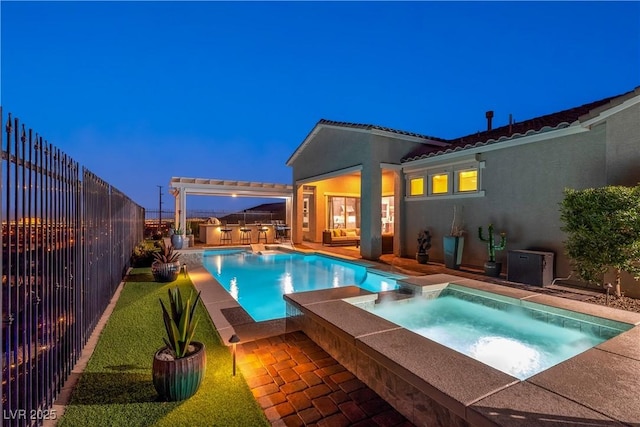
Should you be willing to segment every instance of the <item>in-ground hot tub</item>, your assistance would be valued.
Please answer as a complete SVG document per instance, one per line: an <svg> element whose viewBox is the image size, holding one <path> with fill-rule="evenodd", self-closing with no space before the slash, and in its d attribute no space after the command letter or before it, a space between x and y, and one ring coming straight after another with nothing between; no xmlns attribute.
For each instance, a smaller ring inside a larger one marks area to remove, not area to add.
<svg viewBox="0 0 640 427"><path fill-rule="evenodd" d="M521 379L499 370L370 312L379 295L351 287L287 295L287 327L301 330L350 371L415 424L423 426L517 426L524 422L534 425L556 425L564 422L606 425L622 422L632 424L640 420L636 402L640 389L635 372L640 369L640 348L636 345L640 337L640 315L585 303L448 275L433 275L406 279L398 282L401 288L412 286L416 295L436 296L452 283L481 291L491 291L487 303L499 306L515 298L521 308L532 311L527 324L540 315L552 323L563 323L593 330L590 334L601 338L576 338L577 342L605 339L609 334L618 335L534 375ZM533 303L540 302L546 307L543 315ZM471 298L485 297L482 292L471 292ZM570 337L577 328L567 327ZM592 322L592 317L601 317L602 321ZM564 313L568 307L573 313Z"/></svg>
<svg viewBox="0 0 640 427"><path fill-rule="evenodd" d="M491 293L450 283L445 287L428 292L414 298L379 304L369 304L364 308L381 317L522 380L587 350L630 329L632 325Z"/></svg>

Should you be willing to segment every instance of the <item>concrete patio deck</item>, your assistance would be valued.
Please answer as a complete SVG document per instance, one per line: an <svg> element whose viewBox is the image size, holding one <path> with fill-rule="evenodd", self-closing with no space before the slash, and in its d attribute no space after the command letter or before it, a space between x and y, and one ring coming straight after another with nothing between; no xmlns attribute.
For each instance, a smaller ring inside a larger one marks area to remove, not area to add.
<svg viewBox="0 0 640 427"><path fill-rule="evenodd" d="M592 293L558 286L542 288L510 283L503 279L489 279L470 270L449 270L438 264L419 265L415 261L385 255L375 268L419 276L423 274L451 274L485 288L488 282L500 284L504 294L520 297L525 293L530 300L578 311L586 311L634 324L634 328L588 351L524 381L505 380L504 384L465 402L456 412L462 411L463 416L436 423L412 419L417 425L449 425L455 419L455 425L509 426L568 425L640 425L640 339L640 315L581 302ZM202 291L202 299L225 343L234 332L241 338L239 366L272 425L395 425L410 425L408 420L391 408L374 414L359 396L346 391L336 379L353 375L354 370L345 368L302 332L287 329L286 319L256 323L242 315L237 303L202 266L189 266L189 273L196 287ZM409 345L405 332L392 332L380 342L373 336L363 340L374 354L387 346ZM358 252L347 248L329 248L306 245L303 250L319 249L324 252L357 258ZM361 393L380 403L381 397L363 384ZM460 380L455 388L466 389L479 381L474 380L472 385ZM329 362L336 372L322 376ZM422 278L416 277L409 280L420 282ZM312 371L317 379L306 373ZM415 351L409 357L415 359Z"/></svg>

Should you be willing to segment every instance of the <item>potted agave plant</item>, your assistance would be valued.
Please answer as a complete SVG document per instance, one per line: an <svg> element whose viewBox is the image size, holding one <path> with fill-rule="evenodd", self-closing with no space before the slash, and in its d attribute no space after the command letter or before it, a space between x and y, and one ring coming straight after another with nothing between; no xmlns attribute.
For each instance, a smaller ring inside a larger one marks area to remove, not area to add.
<svg viewBox="0 0 640 427"><path fill-rule="evenodd" d="M176 280L180 271L180 263L179 261L180 253L174 251L172 246L163 246L162 251L153 253L154 260L151 266L153 277L158 282L172 282Z"/></svg>
<svg viewBox="0 0 640 427"><path fill-rule="evenodd" d="M501 272L502 264L503 263L495 261L495 250L504 250L506 243L506 232L500 232L500 243L495 245L493 224L489 224L488 229L488 236L484 238L482 226L478 230L478 235L481 241L487 244L489 256L489 260L484 265L485 275L492 277L499 277Z"/></svg>
<svg viewBox="0 0 640 427"><path fill-rule="evenodd" d="M196 393L205 375L206 359L205 344L193 340L194 333L198 322L194 317L195 310L200 297L199 292L193 300L193 291L184 302L180 290L176 287L168 290L169 298L169 310L160 298L165 329L167 336L163 338L166 346L155 352L153 363L153 384L161 399L168 401L178 401L187 399Z"/></svg>
<svg viewBox="0 0 640 427"><path fill-rule="evenodd" d="M418 243L418 247L416 255L416 259L419 264L426 264L429 259L428 251L431 247L431 236L429 230L420 230L418 234L417 243Z"/></svg>

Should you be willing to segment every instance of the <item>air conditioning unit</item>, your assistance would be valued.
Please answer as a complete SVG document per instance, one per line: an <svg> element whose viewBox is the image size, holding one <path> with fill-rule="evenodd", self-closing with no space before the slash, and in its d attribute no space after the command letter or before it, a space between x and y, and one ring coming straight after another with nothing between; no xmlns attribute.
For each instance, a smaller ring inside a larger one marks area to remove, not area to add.
<svg viewBox="0 0 640 427"><path fill-rule="evenodd" d="M554 252L549 252L522 250L510 250L508 253L508 262L507 281L539 286L551 285L554 277Z"/></svg>

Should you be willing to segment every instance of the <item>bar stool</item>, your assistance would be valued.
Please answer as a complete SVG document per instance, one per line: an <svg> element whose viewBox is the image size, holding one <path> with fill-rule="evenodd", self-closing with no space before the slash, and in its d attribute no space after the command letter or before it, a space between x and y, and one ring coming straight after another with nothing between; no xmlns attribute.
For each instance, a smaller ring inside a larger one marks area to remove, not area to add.
<svg viewBox="0 0 640 427"><path fill-rule="evenodd" d="M242 221L239 221L240 241L241 244L251 244L251 229L246 226L245 221L240 220Z"/></svg>
<svg viewBox="0 0 640 427"><path fill-rule="evenodd" d="M282 235L281 222L280 220L276 220L273 222L274 226L274 239L280 242L281 236Z"/></svg>
<svg viewBox="0 0 640 427"><path fill-rule="evenodd" d="M221 224L220 233L220 243L222 246L226 242L232 243L232 229L227 226L227 221L222 219Z"/></svg>
<svg viewBox="0 0 640 427"><path fill-rule="evenodd" d="M257 243L261 243L260 242L262 236L264 238L264 242L266 245L267 241L267 235L268 227L264 225L260 224L258 226L258 238Z"/></svg>

